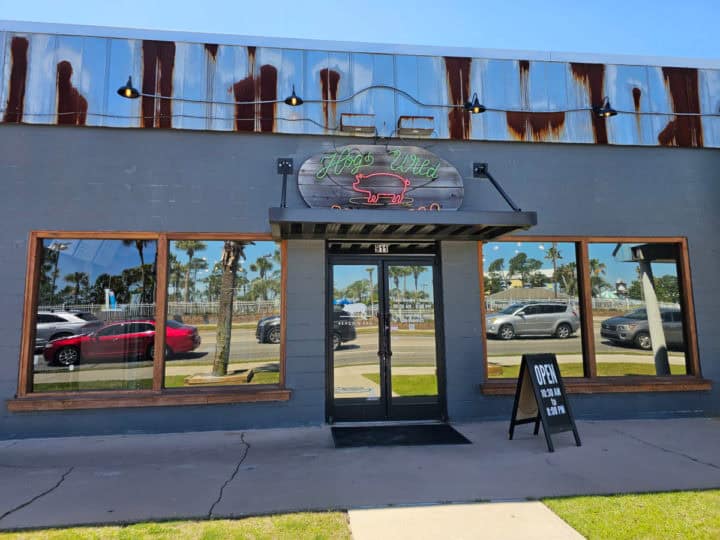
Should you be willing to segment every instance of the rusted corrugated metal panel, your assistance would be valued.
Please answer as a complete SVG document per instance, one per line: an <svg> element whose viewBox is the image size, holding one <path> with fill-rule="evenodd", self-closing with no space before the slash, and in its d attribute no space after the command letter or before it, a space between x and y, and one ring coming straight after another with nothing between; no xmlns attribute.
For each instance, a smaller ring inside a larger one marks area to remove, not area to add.
<svg viewBox="0 0 720 540"><path fill-rule="evenodd" d="M520 70L518 61L508 60L493 60L486 60L483 83L483 105L495 110L488 111L482 115L485 128L485 138L498 141L513 140L507 125L506 110L521 110L520 83Z"/></svg>
<svg viewBox="0 0 720 540"><path fill-rule="evenodd" d="M0 30L0 121L2 121L6 104L5 97L5 93L7 82L9 79L9 73L4 72L7 65L5 56L7 36L6 32Z"/></svg>
<svg viewBox="0 0 720 540"><path fill-rule="evenodd" d="M606 65L607 88L608 96L613 107L619 110L626 111L630 114L620 114L606 122L609 142L613 144L636 145L653 145L653 127L652 118L642 114L649 111L651 97L647 69L641 66Z"/></svg>
<svg viewBox="0 0 720 540"><path fill-rule="evenodd" d="M471 58L449 57L444 58L449 101L448 99L448 103L457 107L450 109L447 116L449 136L452 139L469 139L470 133L470 114L462 108L465 102L469 101L472 95L470 87L471 71Z"/></svg>
<svg viewBox="0 0 720 540"><path fill-rule="evenodd" d="M293 85L297 95L304 99L306 98L303 76L304 55L303 51L296 50L261 48L258 53L262 63L272 65L277 68L277 95L279 100L283 100L292 94ZM306 116L304 112L305 105L298 107L289 106L281 101L275 108L277 118L275 128L277 132L286 133L306 133L306 123L300 119Z"/></svg>
<svg viewBox="0 0 720 540"><path fill-rule="evenodd" d="M25 103L25 99L28 67L29 45L29 38L22 36L14 36L11 40L9 49L10 51L10 59L8 63L9 70L7 89L5 93L7 96L4 106L5 110L4 117L4 122L15 123L22 122Z"/></svg>
<svg viewBox="0 0 720 540"><path fill-rule="evenodd" d="M555 103L551 106L547 83L547 67L545 62L532 62L525 60L518 61L521 111L507 111L506 116L508 130L512 137L518 140L529 141L556 141L560 140L565 130L565 112L561 112L564 107L557 107L557 94L554 98ZM564 92L559 92L562 101L566 103L566 96Z"/></svg>
<svg viewBox="0 0 720 540"><path fill-rule="evenodd" d="M601 104L607 93L605 86L605 64L577 63L571 63L570 67L573 78L575 82L580 88L585 90L587 98L584 107L592 107ZM597 117L589 110L587 114L591 119L594 139L595 143L604 144L608 143L607 129L606 125L607 119Z"/></svg>
<svg viewBox="0 0 720 540"><path fill-rule="evenodd" d="M106 115L103 120L103 125L110 127L139 127L141 123L141 108L142 100L138 99L134 100L124 99L117 95L117 89L126 83L128 76L132 77L134 85L139 89L142 81L142 41L138 40L108 39L106 45L108 56L104 88L104 111Z"/></svg>
<svg viewBox="0 0 720 540"><path fill-rule="evenodd" d="M680 113L700 113L700 103L698 83L698 70L693 68L662 67L666 89L671 99L673 112ZM665 128L658 134L658 141L662 146L703 147L702 119L697 116L681 116L670 118Z"/></svg>
<svg viewBox="0 0 720 540"><path fill-rule="evenodd" d="M143 67L142 82L142 93L153 97L143 96L141 105L142 111L142 127L147 128L157 127L162 128L172 128L172 118L173 100L167 98L173 97L173 73L175 61L175 53L176 47L174 42L149 40L143 40L142 45L142 63Z"/></svg>
<svg viewBox="0 0 720 540"><path fill-rule="evenodd" d="M300 96L307 102L296 109L303 109L298 111L298 115L311 121L303 121L304 133L317 134L321 134L326 133L326 108L320 102L323 98L323 91L321 85L322 76L321 72L327 73L328 69L328 52L308 51L304 53L305 61L303 83L303 94ZM327 86L327 77L325 80Z"/></svg>
<svg viewBox="0 0 720 540"><path fill-rule="evenodd" d="M700 104L701 112L705 114L716 114L720 113L720 70L703 69L699 70L700 90ZM702 121L703 131L703 142L706 147L720 147L720 117L704 117Z"/></svg>
<svg viewBox="0 0 720 540"><path fill-rule="evenodd" d="M406 94L411 96L415 96L419 95L418 57L409 55L402 55L394 57L394 86ZM408 98L406 95L398 93L394 97L394 108L393 131L397 121L397 117L404 116L421 116L421 109L418 104Z"/></svg>
<svg viewBox="0 0 720 540"><path fill-rule="evenodd" d="M180 129L211 129L211 123L206 118L212 114L211 107L201 101L210 101L208 84L214 82L208 71L209 65L215 63L215 57L209 53L205 45L199 44L176 43L176 48L173 78L173 95L176 99L173 108L173 127ZM217 53L217 48L215 48L215 56Z"/></svg>

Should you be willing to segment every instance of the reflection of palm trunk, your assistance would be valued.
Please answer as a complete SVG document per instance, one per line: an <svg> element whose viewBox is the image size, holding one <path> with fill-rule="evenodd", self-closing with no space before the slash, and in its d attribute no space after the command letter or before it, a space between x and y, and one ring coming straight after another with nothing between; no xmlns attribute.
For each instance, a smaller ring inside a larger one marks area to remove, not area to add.
<svg viewBox="0 0 720 540"><path fill-rule="evenodd" d="M226 240L221 260L222 272L219 298L218 319L216 337L216 352L213 364L212 376L223 376L227 374L229 361L234 293L238 264L242 246L240 242Z"/></svg>

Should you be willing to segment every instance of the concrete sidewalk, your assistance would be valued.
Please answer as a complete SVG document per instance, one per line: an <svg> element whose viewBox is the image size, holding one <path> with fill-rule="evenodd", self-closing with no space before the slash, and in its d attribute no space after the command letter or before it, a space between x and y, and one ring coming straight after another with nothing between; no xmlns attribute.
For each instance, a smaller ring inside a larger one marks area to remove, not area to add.
<svg viewBox="0 0 720 540"><path fill-rule="evenodd" d="M475 539L490 540L582 540L582 536L543 504L536 501L510 502L440 505L360 510L350 510L348 514L353 540L431 540L440 539L465 540Z"/></svg>
<svg viewBox="0 0 720 540"><path fill-rule="evenodd" d="M153 519L228 517L303 510L356 509L429 504L526 499L566 495L720 488L720 420L697 418L693 419L603 421L578 421L583 447L575 447L570 433L554 436L556 453L548 453L542 435L534 438L531 425L519 427L514 441L507 441L508 422L453 424L473 445L357 448L334 449L329 427L221 432L14 440L0 441L0 529L96 523L129 522Z"/></svg>

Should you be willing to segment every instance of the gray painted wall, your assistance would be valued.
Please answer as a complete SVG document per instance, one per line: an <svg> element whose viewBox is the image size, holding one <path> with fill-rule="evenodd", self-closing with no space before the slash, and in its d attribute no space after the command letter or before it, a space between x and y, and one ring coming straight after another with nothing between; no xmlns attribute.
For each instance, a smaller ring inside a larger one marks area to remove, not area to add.
<svg viewBox="0 0 720 540"><path fill-rule="evenodd" d="M4 219L0 242L4 260L0 270L0 399L13 398L16 387L28 231L32 229L268 232L267 208L280 205L280 178L275 172L276 157L294 156L297 168L306 157L333 146L333 140L320 137L1 125L0 130L0 175L5 191L0 207ZM712 392L572 396L576 416L609 417L720 414L720 336L715 332L720 315L717 290L720 246L716 236L720 228L720 151L584 145L448 142L433 144L432 151L455 165L466 178L466 210L503 210L508 208L487 181L471 179L472 161L488 161L491 171L522 209L538 211L539 224L531 234L686 236L689 240L700 356L704 376L715 381ZM0 437L101 433L173 431L318 424L324 419L324 247L321 241L297 241L288 244L288 332L287 381L294 394L290 402L189 407L169 407L12 414L0 405ZM476 249L474 243L442 243L448 378L448 408L451 419L508 418L512 399L482 396L476 389L483 379ZM293 184L289 186L288 207L304 206Z"/></svg>

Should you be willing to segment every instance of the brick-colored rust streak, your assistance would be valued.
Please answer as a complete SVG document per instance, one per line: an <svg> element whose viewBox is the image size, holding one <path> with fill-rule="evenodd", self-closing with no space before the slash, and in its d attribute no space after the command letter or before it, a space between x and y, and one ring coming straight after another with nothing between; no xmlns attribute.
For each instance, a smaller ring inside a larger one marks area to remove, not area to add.
<svg viewBox="0 0 720 540"><path fill-rule="evenodd" d="M205 49L208 54L213 60L217 60L218 44L207 44L207 43L203 45Z"/></svg>
<svg viewBox="0 0 720 540"><path fill-rule="evenodd" d="M260 100L265 101L273 101L277 99L277 69L271 65L263 65L260 70ZM262 132L273 132L275 127L276 103L265 103L260 106L260 128Z"/></svg>
<svg viewBox="0 0 720 540"><path fill-rule="evenodd" d="M667 90L671 97L674 113L700 113L700 107L698 85L698 73L696 68L681 68L663 67L662 69ZM675 116L658 135L658 141L662 146L703 147L703 136L701 120L700 116Z"/></svg>
<svg viewBox="0 0 720 540"><path fill-rule="evenodd" d="M29 43L27 39L22 37L13 37L11 44L11 61L12 65L9 84L9 93L5 112L3 120L9 123L19 123L22 121L28 62L28 53Z"/></svg>
<svg viewBox="0 0 720 540"><path fill-rule="evenodd" d="M641 93L642 95L641 89L637 87L633 87L632 91L634 106L636 113L639 113L640 111Z"/></svg>
<svg viewBox="0 0 720 540"><path fill-rule="evenodd" d="M559 112L543 113L535 112L506 112L506 121L512 135L519 140L526 140L541 141L558 138L564 126L565 118L565 112Z"/></svg>
<svg viewBox="0 0 720 540"><path fill-rule="evenodd" d="M635 118L636 128L638 138L638 142L642 142L642 130L640 110L641 98L642 93L641 89L637 87L633 87L632 91L635 114Z"/></svg>
<svg viewBox="0 0 720 540"><path fill-rule="evenodd" d="M519 60L520 83L521 103L522 108L529 108L530 105L529 100L529 78L530 62L527 60Z"/></svg>
<svg viewBox="0 0 720 540"><path fill-rule="evenodd" d="M72 84L71 79L73 71L71 63L67 61L62 61L57 64L57 123L68 125L85 125L88 106L88 102Z"/></svg>
<svg viewBox="0 0 720 540"><path fill-rule="evenodd" d="M254 131L255 106L252 104L235 104L235 127L236 131L246 131L250 132ZM251 102L255 101L255 83L254 78L251 73L249 76L239 81L233 85L233 94L236 102Z"/></svg>
<svg viewBox="0 0 720 540"><path fill-rule="evenodd" d="M604 97L603 92L605 68L604 64L575 63L571 63L571 68L574 78L587 89L591 106L600 106ZM606 119L597 117L594 113L590 112L592 120L593 129L595 142L601 144L608 144L606 125Z"/></svg>
<svg viewBox="0 0 720 540"><path fill-rule="evenodd" d="M470 100L470 81L471 59L463 57L444 57L448 90L451 104L461 106L466 102ZM469 113L460 107L451 108L448 114L448 126L450 138L464 140L469 139L470 135L470 121L468 117Z"/></svg>
<svg viewBox="0 0 720 540"><path fill-rule="evenodd" d="M175 54L175 42L144 40L142 48L143 66L143 77L142 90L144 94L158 95L168 98L172 97L172 84ZM143 96L141 105L142 111L142 127L149 128L155 127L166 128L172 128L172 100L149 97Z"/></svg>
<svg viewBox="0 0 720 540"><path fill-rule="evenodd" d="M320 79L323 103L323 110L325 127L330 128L330 119L332 116L333 122L333 128L337 124L336 120L337 114L337 104L327 102L337 100L338 88L339 88L340 74L336 71L325 68L320 70Z"/></svg>

